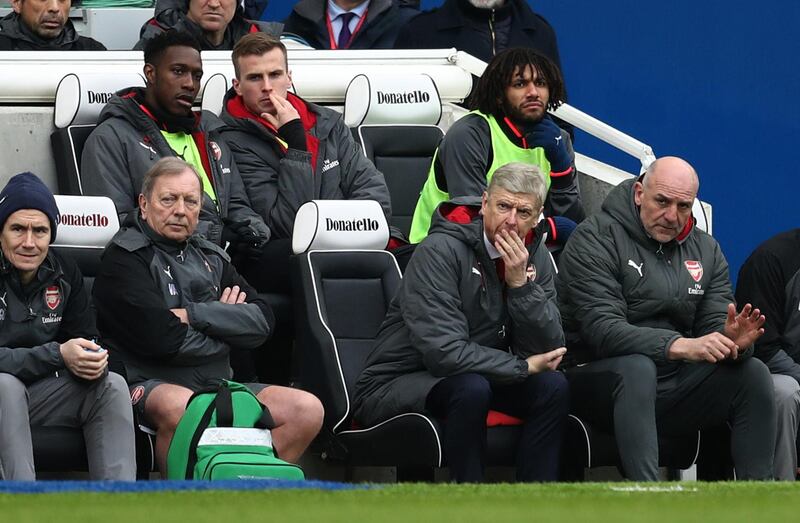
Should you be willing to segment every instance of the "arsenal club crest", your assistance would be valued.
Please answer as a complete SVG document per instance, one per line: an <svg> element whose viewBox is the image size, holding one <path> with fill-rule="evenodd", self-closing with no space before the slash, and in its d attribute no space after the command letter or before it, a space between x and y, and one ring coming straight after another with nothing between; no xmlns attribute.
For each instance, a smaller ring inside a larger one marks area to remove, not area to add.
<svg viewBox="0 0 800 523"><path fill-rule="evenodd" d="M220 160L222 156L222 152L219 146L216 142L212 141L208 141L216 160L218 161Z"/></svg>
<svg viewBox="0 0 800 523"><path fill-rule="evenodd" d="M136 405L142 398L144 396L145 390L144 386L141 385L134 388L131 392L131 401L132 405Z"/></svg>
<svg viewBox="0 0 800 523"><path fill-rule="evenodd" d="M50 310L55 310L61 304L61 299L60 290L58 286L49 286L45 291L45 302L47 306Z"/></svg>
<svg viewBox="0 0 800 523"><path fill-rule="evenodd" d="M703 268L700 262L691 260L685 260L684 264L687 270L695 282L699 282L703 275Z"/></svg>
<svg viewBox="0 0 800 523"><path fill-rule="evenodd" d="M526 269L526 273L527 281L532 282L535 280L536 276L536 269L534 265L530 263Z"/></svg>

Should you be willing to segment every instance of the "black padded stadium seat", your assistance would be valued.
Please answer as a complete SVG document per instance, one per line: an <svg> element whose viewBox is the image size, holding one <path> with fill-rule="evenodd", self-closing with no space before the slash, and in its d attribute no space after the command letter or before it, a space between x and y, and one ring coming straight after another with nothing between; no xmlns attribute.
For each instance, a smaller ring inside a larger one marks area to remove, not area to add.
<svg viewBox="0 0 800 523"><path fill-rule="evenodd" d="M55 130L51 135L51 145L56 167L58 189L61 194L68 195L79 195L83 194L80 176L80 162L84 145L89 136L97 125L91 124L71 125L65 128Z"/></svg>
<svg viewBox="0 0 800 523"><path fill-rule="evenodd" d="M83 195L80 173L80 165L83 148L88 137L96 126L98 116L110 97L117 91L130 86L144 86L143 76L136 74L123 74L87 73L81 75L69 74L62 78L56 89L54 113L54 124L55 130L51 135L51 145L56 168L59 193L66 195Z"/></svg>
<svg viewBox="0 0 800 523"><path fill-rule="evenodd" d="M392 202L392 218L391 225L408 235L415 207L430 166L432 157L443 135L442 131L437 127L442 115L442 107L437 87L430 76L423 74L403 74L397 75L372 74L356 76L349 85L345 96L344 119L362 146L364 153L385 176Z"/></svg>
<svg viewBox="0 0 800 523"><path fill-rule="evenodd" d="M339 459L347 466L366 466L438 467L442 465L443 459L438 423L429 417L415 413L402 414L372 427L355 427L352 422L352 404L354 387L401 278L400 271L392 254L384 251L311 251L299 255L295 278L297 322L307 326L297 332L300 377L303 388L319 397L325 408L324 428L332 437L323 450L323 457L332 460Z"/></svg>
<svg viewBox="0 0 800 523"><path fill-rule="evenodd" d="M310 201L299 209L295 220L292 248L295 253L292 268L294 295L295 324L304 326L297 329L295 357L300 387L317 395L326 410L321 441L324 459L347 467L372 465L431 469L442 464L443 458L437 422L423 415L414 413L404 414L370 427L358 427L353 424L352 404L354 387L401 279L400 271L393 255L380 249L388 242L389 229L380 205L373 201ZM348 223L369 224L369 227L349 228ZM328 228L327 224L343 224Z"/></svg>
<svg viewBox="0 0 800 523"><path fill-rule="evenodd" d="M401 230L404 234L408 235L419 194L426 180L434 153L443 136L442 130L434 125L388 124L375 124L358 126L359 139L365 154L384 175L391 196L392 208L391 224Z"/></svg>

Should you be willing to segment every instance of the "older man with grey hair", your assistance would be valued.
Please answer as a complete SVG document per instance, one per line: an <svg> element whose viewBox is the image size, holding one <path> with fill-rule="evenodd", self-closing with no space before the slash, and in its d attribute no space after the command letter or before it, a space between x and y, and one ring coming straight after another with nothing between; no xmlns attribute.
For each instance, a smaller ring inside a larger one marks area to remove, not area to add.
<svg viewBox="0 0 800 523"><path fill-rule="evenodd" d="M517 479L524 481L549 481L557 478L561 440L568 409L568 392L564 375L554 371L566 351L555 294L553 265L540 233L535 229L545 198L544 178L536 166L513 162L498 169L481 199L465 198L443 203L437 209L429 235L419 246L411 260L356 387L355 418L364 424L373 424L405 412L426 412L444 422L444 447L453 480L473 483L483 479L486 445L486 420L490 409L523 419L524 424L517 454Z"/></svg>
<svg viewBox="0 0 800 523"><path fill-rule="evenodd" d="M764 315L746 303L737 314L726 261L716 240L695 227L691 209L700 185L695 170L681 158L665 157L654 162L643 177L620 183L607 197L600 212L584 221L575 231L560 258L559 299L572 364L577 365L568 371L575 412L614 432L625 476L633 480L658 480L658 435L682 435L729 422L732 432L732 453L738 479L771 479L776 425L772 382L765 364L751 356L753 343L763 332Z"/></svg>
<svg viewBox="0 0 800 523"><path fill-rule="evenodd" d="M139 419L156 430L155 455L162 475L166 475L168 449L177 426L193 393L231 377L230 354L232 349L252 350L264 344L274 324L274 317L269 306L233 267L227 254L217 245L196 234L203 198L202 180L193 166L175 157L160 158L144 175L138 213L131 215L123 228L110 240L92 292L98 312L98 326L105 345L115 352L126 371L132 403ZM317 434L322 423L323 409L317 398L305 391L250 382L247 386L270 411L276 426L271 433L274 447L284 460L295 462Z"/></svg>

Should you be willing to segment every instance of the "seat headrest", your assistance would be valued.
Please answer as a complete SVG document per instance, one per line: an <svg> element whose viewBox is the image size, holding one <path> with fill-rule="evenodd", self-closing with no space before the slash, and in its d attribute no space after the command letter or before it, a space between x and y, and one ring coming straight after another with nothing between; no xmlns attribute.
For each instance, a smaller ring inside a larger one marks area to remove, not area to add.
<svg viewBox="0 0 800 523"><path fill-rule="evenodd" d="M96 123L101 110L115 92L128 87L144 87L144 79L139 73L116 73L112 75L101 73L94 73L77 74L71 73L62 78L57 87L55 98L54 123L57 128L64 128L70 125L87 124Z"/></svg>
<svg viewBox="0 0 800 523"><path fill-rule="evenodd" d="M75 247L98 248L104 247L119 229L119 222L117 212L113 202L110 198L103 196L83 196L55 195L55 199L61 215L56 240L53 245L57 247Z"/></svg>
<svg viewBox="0 0 800 523"><path fill-rule="evenodd" d="M425 74L396 74L366 75L362 74L353 78L347 88L345 97L344 118L346 125L353 127L366 124L424 124L437 125L441 119L442 107L438 90L432 78Z"/></svg>
<svg viewBox="0 0 800 523"><path fill-rule="evenodd" d="M229 88L229 84L225 75L221 73L217 73L209 77L205 84L203 90L201 106L202 110L207 110L218 116L221 114L223 106L225 94Z"/></svg>
<svg viewBox="0 0 800 523"><path fill-rule="evenodd" d="M332 250L343 249L376 250L385 249L389 239L389 231L387 222L380 204L373 200L313 200L302 205L296 214L292 240L293 253L298 254L311 250Z"/></svg>

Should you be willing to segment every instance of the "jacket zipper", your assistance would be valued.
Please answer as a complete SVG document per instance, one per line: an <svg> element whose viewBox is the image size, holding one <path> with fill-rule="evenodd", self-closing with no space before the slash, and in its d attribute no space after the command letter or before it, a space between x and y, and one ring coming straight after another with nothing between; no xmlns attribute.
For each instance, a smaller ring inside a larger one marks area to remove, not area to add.
<svg viewBox="0 0 800 523"><path fill-rule="evenodd" d="M489 28L491 37L492 49L492 56L496 56L496 46L495 23L495 11L496 10L492 9L489 20Z"/></svg>
<svg viewBox="0 0 800 523"><path fill-rule="evenodd" d="M663 244L659 244L659 248L655 253L666 267L666 279L669 285L669 292L665 295L672 299L676 296L678 291L677 280L672 269L671 260L667 258L663 250Z"/></svg>

